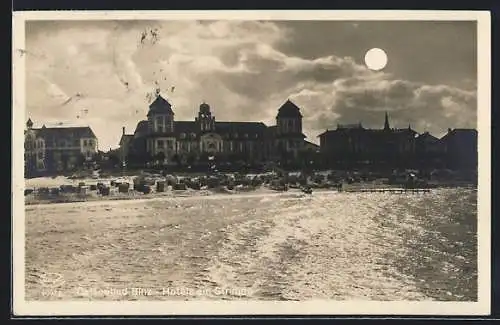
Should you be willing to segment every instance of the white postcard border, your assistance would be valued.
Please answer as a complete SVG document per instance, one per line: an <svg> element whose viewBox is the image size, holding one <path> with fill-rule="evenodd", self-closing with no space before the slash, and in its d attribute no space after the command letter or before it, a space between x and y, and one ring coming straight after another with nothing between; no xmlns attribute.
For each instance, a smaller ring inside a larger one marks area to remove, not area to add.
<svg viewBox="0 0 500 325"><path fill-rule="evenodd" d="M299 11L237 11L41 11L13 12L13 76L12 191L13 285L13 314L17 316L118 315L290 315L486 315L490 314L491 262L491 181L490 177L491 143L491 34L490 13L484 11ZM128 19L153 20L346 20L442 20L454 21L461 20L477 21L478 101L478 150L479 154L478 185L478 302L405 302L339 301L274 302L250 301L200 301L122 302L25 302L25 271L24 267L25 241L24 223L25 213L24 201L23 140L25 101L25 57L18 51L25 48L25 20L124 20Z"/></svg>

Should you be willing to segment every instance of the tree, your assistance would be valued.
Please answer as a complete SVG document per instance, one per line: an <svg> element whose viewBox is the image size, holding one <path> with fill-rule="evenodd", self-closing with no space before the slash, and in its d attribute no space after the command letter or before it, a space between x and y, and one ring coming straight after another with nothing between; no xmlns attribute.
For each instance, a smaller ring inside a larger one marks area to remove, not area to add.
<svg viewBox="0 0 500 325"><path fill-rule="evenodd" d="M139 161L146 166L150 165L148 164L154 161L154 159L153 155L149 152L146 152L139 156L138 157Z"/></svg>
<svg viewBox="0 0 500 325"><path fill-rule="evenodd" d="M193 153L189 153L186 159L187 164L190 166L195 162L196 158L196 157Z"/></svg>
<svg viewBox="0 0 500 325"><path fill-rule="evenodd" d="M82 153L78 154L78 155L76 159L76 166L74 167L79 168L80 168L84 167L85 161L86 159L84 154Z"/></svg>
<svg viewBox="0 0 500 325"><path fill-rule="evenodd" d="M93 157L93 160L97 163L101 163L103 160L103 153L102 151L98 151Z"/></svg>
<svg viewBox="0 0 500 325"><path fill-rule="evenodd" d="M118 167L117 166L120 164L120 160L118 156L115 152L113 152L109 154L109 162L112 168Z"/></svg>
<svg viewBox="0 0 500 325"><path fill-rule="evenodd" d="M61 155L61 157L62 169L65 170L68 168L69 157L64 151Z"/></svg>
<svg viewBox="0 0 500 325"><path fill-rule="evenodd" d="M155 156L154 159L159 165L163 165L166 157L165 153L162 151L158 152Z"/></svg>
<svg viewBox="0 0 500 325"><path fill-rule="evenodd" d="M172 160L179 166L183 165L182 164L182 160L180 155L176 153L176 155L175 153L172 157Z"/></svg>
<svg viewBox="0 0 500 325"><path fill-rule="evenodd" d="M138 155L133 152L128 152L126 157L125 159L127 166L135 166L140 163Z"/></svg>
<svg viewBox="0 0 500 325"><path fill-rule="evenodd" d="M208 161L208 157L210 156L209 153L205 152L202 152L200 155L200 159L199 157L200 162L207 163Z"/></svg>

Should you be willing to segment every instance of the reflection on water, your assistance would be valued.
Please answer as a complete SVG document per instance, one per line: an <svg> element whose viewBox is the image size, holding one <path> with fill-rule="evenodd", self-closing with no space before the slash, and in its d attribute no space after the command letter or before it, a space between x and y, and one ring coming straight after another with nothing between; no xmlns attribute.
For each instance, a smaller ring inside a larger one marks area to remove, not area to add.
<svg viewBox="0 0 500 325"><path fill-rule="evenodd" d="M128 288L152 288L155 294L143 296L107 295L89 298L110 300L223 299L263 300L354 299L387 301L394 300L432 300L477 301L477 191L469 189L442 189L426 194L352 193L316 192L311 196L291 193L276 197L258 195L240 198L203 198L142 202L130 202L126 204L94 203L91 208L79 205L56 205L42 209L26 209L26 249L27 299L90 299L81 292L122 292ZM57 296L42 296L38 279L40 274L60 273L65 281ZM181 292L186 294L175 296L164 292Z"/></svg>
<svg viewBox="0 0 500 325"><path fill-rule="evenodd" d="M473 301L477 300L477 192L472 190L448 190L440 193L423 197L419 200L400 199L396 204L400 207L390 213L377 215L380 221L400 230L399 236L404 238L404 250L387 254L387 258L394 261L394 263L401 272L415 277L416 283L422 292L436 300Z"/></svg>
<svg viewBox="0 0 500 325"><path fill-rule="evenodd" d="M476 194L474 190L438 190L430 194L411 194L405 195L383 194L318 194L309 198L278 200L266 211L261 211L274 223L260 224L254 220L235 225L228 240L218 252L219 259L217 276L219 283L235 286L252 286L253 298L276 300L298 300L318 298L331 299L410 300L437 300L472 301L477 300L477 283ZM248 238L259 238L257 248L249 244ZM222 261L240 261L238 267Z"/></svg>

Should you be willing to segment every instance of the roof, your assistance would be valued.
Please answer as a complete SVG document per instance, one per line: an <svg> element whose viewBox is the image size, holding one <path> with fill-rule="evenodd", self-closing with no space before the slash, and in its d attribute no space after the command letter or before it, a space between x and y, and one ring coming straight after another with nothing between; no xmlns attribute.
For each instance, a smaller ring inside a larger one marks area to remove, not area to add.
<svg viewBox="0 0 500 325"><path fill-rule="evenodd" d="M440 140L436 137L432 135L428 132L425 132L421 134L416 138L419 140L427 140L434 141L438 141Z"/></svg>
<svg viewBox="0 0 500 325"><path fill-rule="evenodd" d="M321 137L326 135L334 131L332 130L328 130L328 129L318 135L317 136L317 137Z"/></svg>
<svg viewBox="0 0 500 325"><path fill-rule="evenodd" d="M194 121L174 121L174 131L176 135L180 135L182 133L186 134L187 137L191 139L197 139L199 135L199 125ZM194 133L194 137L192 136Z"/></svg>
<svg viewBox="0 0 500 325"><path fill-rule="evenodd" d="M306 145L309 146L315 147L316 148L320 148L320 146L316 144L306 140L304 140Z"/></svg>
<svg viewBox="0 0 500 325"><path fill-rule="evenodd" d="M42 128L32 129L39 137L43 137L66 138L97 138L92 130L89 126L83 127L52 127L48 128L42 125Z"/></svg>
<svg viewBox="0 0 500 325"><path fill-rule="evenodd" d="M253 135L257 134L261 136L269 129L263 122L217 122L216 123L215 133L223 135L227 134L231 138L235 138L235 134L237 134L236 138L239 138L245 134ZM199 125L196 121L174 121L174 130L175 135L179 135L184 132L187 135L196 134L197 138L201 132ZM138 123L134 135L138 137L148 135L148 120L143 120Z"/></svg>
<svg viewBox="0 0 500 325"><path fill-rule="evenodd" d="M300 108L291 101L287 100L279 109L278 111L277 118L293 118L302 117L302 115L300 112Z"/></svg>
<svg viewBox="0 0 500 325"><path fill-rule="evenodd" d="M120 140L119 144L121 145L125 143L126 141L129 142L130 142L133 137L133 135L123 134Z"/></svg>
<svg viewBox="0 0 500 325"><path fill-rule="evenodd" d="M172 105L165 99L162 96L158 95L158 97L150 104L149 109L147 116L154 113L159 114L167 114L174 115L174 113L172 109Z"/></svg>
<svg viewBox="0 0 500 325"><path fill-rule="evenodd" d="M199 130L198 125L195 121L174 121L174 129L175 133L187 133L185 134L192 133L198 133Z"/></svg>
<svg viewBox="0 0 500 325"><path fill-rule="evenodd" d="M277 126L275 125L273 126L271 126L267 127L266 131L265 132L266 136L270 137L274 137L277 133Z"/></svg>
<svg viewBox="0 0 500 325"><path fill-rule="evenodd" d="M356 123L358 124L339 124L337 125L337 129L364 129L361 123Z"/></svg>
<svg viewBox="0 0 500 325"><path fill-rule="evenodd" d="M143 120L139 122L138 123L136 127L136 131L135 129L134 135L143 135L147 133L148 129L148 122L147 120Z"/></svg>
<svg viewBox="0 0 500 325"><path fill-rule="evenodd" d="M260 122L216 122L216 132L220 134L227 139L245 139L247 136L253 139L263 137L268 128L264 123Z"/></svg>
<svg viewBox="0 0 500 325"><path fill-rule="evenodd" d="M268 128L263 122L220 122L216 121L216 131L232 131L252 133L262 133Z"/></svg>
<svg viewBox="0 0 500 325"><path fill-rule="evenodd" d="M447 134L446 134L440 139L442 140L446 140L450 138L451 137L477 137L477 130L475 129L470 129L460 128L456 128L458 129L449 130Z"/></svg>
<svg viewBox="0 0 500 325"><path fill-rule="evenodd" d="M391 129L387 130L383 129L370 129L364 128L359 124L355 124L351 125L343 125L344 126L339 125L336 130L327 130L316 137L321 137L330 134L353 134L350 132L354 132L354 134L364 134L372 136L376 136L381 135L379 136L394 135L407 135L409 134L414 135L418 133L415 130L407 128L399 129ZM351 126L347 128L346 126Z"/></svg>

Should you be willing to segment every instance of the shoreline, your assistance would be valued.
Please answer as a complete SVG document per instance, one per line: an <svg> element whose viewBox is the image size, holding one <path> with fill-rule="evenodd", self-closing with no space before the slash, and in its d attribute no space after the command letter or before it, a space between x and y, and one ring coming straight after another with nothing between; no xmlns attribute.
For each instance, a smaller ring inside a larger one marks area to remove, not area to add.
<svg viewBox="0 0 500 325"><path fill-rule="evenodd" d="M224 193L209 190L205 192L199 193L202 191L178 191L164 192L160 195L155 193L149 194L141 194L117 197L109 196L102 197L96 196L85 199L77 198L63 202L58 202L54 200L40 200L28 202L24 202L26 207L31 206L41 207L46 206L71 204L78 203L87 204L105 202L113 202L117 203L132 202L162 201L165 200L175 200L204 199L245 198L273 196L286 196L307 195L298 189L292 189L288 191L277 191L266 189L258 189L251 191L237 191ZM315 192L330 193L337 193L336 190L321 189Z"/></svg>
<svg viewBox="0 0 500 325"><path fill-rule="evenodd" d="M244 191L221 189L197 190L171 190L159 193L155 192L148 194L137 193L127 194L120 194L107 196L89 195L83 198L76 196L66 196L44 199L34 199L30 193L31 198L25 195L25 207L32 206L37 207L80 203L85 204L107 202L124 203L129 201L140 202L170 200L201 199L199 198L214 199L252 197L270 196L277 197L281 196L296 195L307 196L311 195L303 192L298 188L291 188L287 191L279 191L264 187ZM377 189L402 189L402 186L383 184L354 184L344 185L343 190L339 192L336 188L313 188L313 195L319 193L323 194L344 193L362 193L362 190ZM437 189L456 188L477 188L474 184L456 183L442 183L427 188L431 191Z"/></svg>

